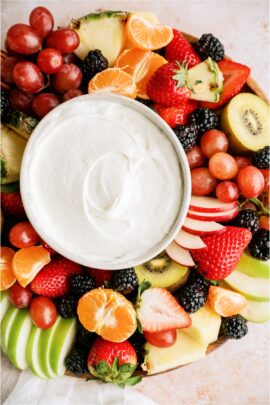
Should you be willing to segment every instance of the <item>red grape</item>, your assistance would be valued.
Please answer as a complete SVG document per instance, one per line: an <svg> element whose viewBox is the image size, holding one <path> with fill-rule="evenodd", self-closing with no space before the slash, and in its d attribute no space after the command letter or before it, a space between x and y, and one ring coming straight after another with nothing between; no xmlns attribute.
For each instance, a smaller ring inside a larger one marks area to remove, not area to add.
<svg viewBox="0 0 270 405"><path fill-rule="evenodd" d="M23 60L19 57L15 56L8 56L1 60L1 80L6 83L9 84L13 84L13 75L12 77L13 70L15 66L17 63L22 61Z"/></svg>
<svg viewBox="0 0 270 405"><path fill-rule="evenodd" d="M159 347L163 348L172 346L176 341L177 337L177 333L175 328L171 330L167 330L158 332L151 332L153 333L148 332L144 332L144 336L147 341L153 345Z"/></svg>
<svg viewBox="0 0 270 405"><path fill-rule="evenodd" d="M188 152L187 155L186 154L189 163L190 169L192 169L203 166L203 165L205 161L205 157L202 152L201 148L198 146L196 146Z"/></svg>
<svg viewBox="0 0 270 405"><path fill-rule="evenodd" d="M237 175L238 169L237 163L233 157L227 153L221 152L217 152L219 153L216 153L210 158L209 163L209 169L211 174L216 178L222 180L227 180L231 179Z"/></svg>
<svg viewBox="0 0 270 405"><path fill-rule="evenodd" d="M198 196L202 196L210 194L215 188L217 183L215 177L212 176L208 168L200 167L202 168L196 168L191 171L192 189L192 195Z"/></svg>
<svg viewBox="0 0 270 405"><path fill-rule="evenodd" d="M32 320L33 323L38 327L42 329L47 329L51 327L55 322L56 321L57 315L56 307L52 300L46 297L40 296L39 297L33 298L30 305L30 316Z"/></svg>
<svg viewBox="0 0 270 405"><path fill-rule="evenodd" d="M80 42L80 40L78 34L73 30L69 28L62 28L55 31L54 31L48 36L47 41L47 47L52 48L58 49L60 52L65 53L69 53L74 51L78 46Z"/></svg>
<svg viewBox="0 0 270 405"><path fill-rule="evenodd" d="M15 109L24 113L29 114L31 111L31 104L34 96L26 93L16 88L9 93L9 99L11 106Z"/></svg>
<svg viewBox="0 0 270 405"><path fill-rule="evenodd" d="M259 217L259 221L260 229L265 229L269 231L270 231L270 217L265 215L263 215Z"/></svg>
<svg viewBox="0 0 270 405"><path fill-rule="evenodd" d="M248 201L242 206L242 210L246 210L251 209L249 210L257 211L257 209L256 205L249 201Z"/></svg>
<svg viewBox="0 0 270 405"><path fill-rule="evenodd" d="M219 200L220 201L226 203L237 201L239 197L239 190L237 186L234 182L230 181L222 181L216 188L216 195Z"/></svg>
<svg viewBox="0 0 270 405"><path fill-rule="evenodd" d="M33 246L39 241L39 237L38 235L32 226L29 222L22 222L18 223L12 227L9 233L9 240L12 245L18 248L25 248Z"/></svg>
<svg viewBox="0 0 270 405"><path fill-rule="evenodd" d="M73 64L64 64L60 71L54 75L52 77L51 84L52 86L57 92L61 93L65 93L68 91L72 89L76 89L80 86L82 78L82 74L80 68Z"/></svg>
<svg viewBox="0 0 270 405"><path fill-rule="evenodd" d="M202 136L200 143L201 148L204 155L208 158L209 158L218 152L227 152L228 148L228 140L225 134L221 131L215 129L211 129L211 130L206 131Z"/></svg>
<svg viewBox="0 0 270 405"><path fill-rule="evenodd" d="M47 74L52 74L56 73L60 70L63 65L63 58L61 54L58 50L51 48L47 48L42 50L41 50L38 56L37 60L37 64L41 71Z"/></svg>
<svg viewBox="0 0 270 405"><path fill-rule="evenodd" d="M29 17L29 22L31 27L33 27L38 34L42 39L48 36L48 34L52 31L54 24L54 19L51 13L47 8L43 7L37 7L32 10L32 11Z"/></svg>
<svg viewBox="0 0 270 405"><path fill-rule="evenodd" d="M52 93L42 93L34 97L32 104L32 109L35 114L39 117L41 118L48 114L49 112L60 104L60 101L58 97Z"/></svg>
<svg viewBox="0 0 270 405"><path fill-rule="evenodd" d="M81 90L77 89L72 89L70 90L64 94L63 99L65 101L67 101L73 98L80 96L84 94Z"/></svg>
<svg viewBox="0 0 270 405"><path fill-rule="evenodd" d="M240 155L236 155L238 156L234 156L234 158L236 161L238 167L238 171L242 168L247 166L252 165L251 159L249 157Z"/></svg>
<svg viewBox="0 0 270 405"><path fill-rule="evenodd" d="M49 252L51 256L57 253L56 252L56 251L48 245L45 241L41 239L42 246Z"/></svg>
<svg viewBox="0 0 270 405"><path fill-rule="evenodd" d="M18 88L27 93L34 94L38 92L43 88L45 84L44 82L44 78L40 70L34 63L30 62L21 62L17 64L13 70L13 79Z"/></svg>
<svg viewBox="0 0 270 405"><path fill-rule="evenodd" d="M269 190L270 186L270 170L268 169L259 169L263 176L265 181L265 185L264 190L265 191Z"/></svg>
<svg viewBox="0 0 270 405"><path fill-rule="evenodd" d="M65 64L67 63L71 64L70 63L76 64L74 65L78 65L80 64L80 60L76 55L76 54L72 52L73 53L68 53L63 55L63 59Z"/></svg>
<svg viewBox="0 0 270 405"><path fill-rule="evenodd" d="M29 307L32 297L32 292L29 286L23 287L18 283L17 282L9 289L10 299L11 301L14 306L21 309Z"/></svg>
<svg viewBox="0 0 270 405"><path fill-rule="evenodd" d="M25 24L16 24L8 29L6 40L8 48L20 54L30 55L36 53L41 49L41 39L38 35L36 31L29 26Z"/></svg>
<svg viewBox="0 0 270 405"><path fill-rule="evenodd" d="M261 194L264 188L265 182L263 175L259 169L254 166L246 166L240 170L237 176L237 183L240 190L244 197L248 198L252 198L256 197Z"/></svg>

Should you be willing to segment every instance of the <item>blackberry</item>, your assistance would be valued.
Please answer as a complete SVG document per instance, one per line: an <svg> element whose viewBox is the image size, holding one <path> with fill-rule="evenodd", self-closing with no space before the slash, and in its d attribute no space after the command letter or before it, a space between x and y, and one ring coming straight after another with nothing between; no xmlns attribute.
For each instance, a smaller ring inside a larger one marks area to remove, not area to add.
<svg viewBox="0 0 270 405"><path fill-rule="evenodd" d="M7 93L3 90L1 90L1 118L2 122L7 122L9 119L10 114L12 111L12 109L10 103L8 99Z"/></svg>
<svg viewBox="0 0 270 405"><path fill-rule="evenodd" d="M201 108L197 109L189 115L189 120L190 124L195 124L197 129L199 137L201 135L208 130L218 128L219 121L217 116L216 113L207 108Z"/></svg>
<svg viewBox="0 0 270 405"><path fill-rule="evenodd" d="M79 274L81 275L76 275L71 278L70 285L70 289L71 293L77 295L77 296L81 296L93 289L97 287L96 283L94 279L94 278L89 275L85 274Z"/></svg>
<svg viewBox="0 0 270 405"><path fill-rule="evenodd" d="M110 283L111 288L123 294L128 294L130 293L138 287L138 279L136 274L134 268L127 268L129 269L120 270L114 273Z"/></svg>
<svg viewBox="0 0 270 405"><path fill-rule="evenodd" d="M252 256L260 260L266 261L270 259L270 233L268 230L264 229L259 229L255 234L249 244L249 249L251 256Z"/></svg>
<svg viewBox="0 0 270 405"><path fill-rule="evenodd" d="M174 131L182 146L185 152L188 153L196 144L198 131L195 125L186 126L180 125L178 125L172 129Z"/></svg>
<svg viewBox="0 0 270 405"><path fill-rule="evenodd" d="M153 106L153 101L149 99L148 100L146 99L136 98L136 102L137 101L141 103L150 108Z"/></svg>
<svg viewBox="0 0 270 405"><path fill-rule="evenodd" d="M108 67L108 61L103 55L100 50L96 49L95 50L91 50L81 64L81 69L83 77L82 80L83 88L88 87L88 82L98 73L104 70Z"/></svg>
<svg viewBox="0 0 270 405"><path fill-rule="evenodd" d="M236 316L227 317L222 319L220 334L225 337L232 339L240 339L245 336L248 332L248 327L245 319L240 315L236 315Z"/></svg>
<svg viewBox="0 0 270 405"><path fill-rule="evenodd" d="M84 351L79 348L74 348L67 356L65 359L65 364L67 369L73 373L76 374L83 374L88 373L87 362L87 355Z"/></svg>
<svg viewBox="0 0 270 405"><path fill-rule="evenodd" d="M211 34L203 34L197 42L196 47L198 53L202 59L203 60L208 59L206 58L210 57L217 62L223 59L225 51L224 52L224 47L217 37L215 37Z"/></svg>
<svg viewBox="0 0 270 405"><path fill-rule="evenodd" d="M78 298L73 295L66 295L56 299L55 302L59 315L64 318L72 318L76 316L77 312L77 299Z"/></svg>
<svg viewBox="0 0 270 405"><path fill-rule="evenodd" d="M96 336L96 334L85 329L79 321L77 324L77 329L75 341L76 341L76 345L86 352L88 352L92 343Z"/></svg>
<svg viewBox="0 0 270 405"><path fill-rule="evenodd" d="M193 313L197 311L205 305L207 299L209 287L210 287L210 282L202 277L200 274L195 271L190 275L187 283L180 290L178 295L178 299L181 306L189 313Z"/></svg>
<svg viewBox="0 0 270 405"><path fill-rule="evenodd" d="M252 233L256 233L259 229L259 220L258 216L256 212L250 209L248 209L240 212L234 221L235 226L236 226L249 229Z"/></svg>
<svg viewBox="0 0 270 405"><path fill-rule="evenodd" d="M144 359L145 352L144 349L144 345L146 341L143 335L137 331L129 338L129 342L131 343L135 350L137 355L138 365L138 367L143 363Z"/></svg>
<svg viewBox="0 0 270 405"><path fill-rule="evenodd" d="M265 146L264 148L259 150L253 154L252 158L254 166L255 166L260 169L270 169L270 146Z"/></svg>

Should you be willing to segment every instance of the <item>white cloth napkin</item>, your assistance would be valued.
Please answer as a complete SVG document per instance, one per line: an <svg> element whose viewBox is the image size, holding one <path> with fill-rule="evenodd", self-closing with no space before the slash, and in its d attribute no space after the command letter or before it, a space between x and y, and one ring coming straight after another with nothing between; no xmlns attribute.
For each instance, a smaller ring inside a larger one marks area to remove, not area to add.
<svg viewBox="0 0 270 405"><path fill-rule="evenodd" d="M18 381L14 389L6 400L3 405L139 405L158 405L150 399L139 392L129 387L122 389L112 384L107 384L97 381L88 381L66 376L52 380L43 380L38 378L27 370L21 373Z"/></svg>

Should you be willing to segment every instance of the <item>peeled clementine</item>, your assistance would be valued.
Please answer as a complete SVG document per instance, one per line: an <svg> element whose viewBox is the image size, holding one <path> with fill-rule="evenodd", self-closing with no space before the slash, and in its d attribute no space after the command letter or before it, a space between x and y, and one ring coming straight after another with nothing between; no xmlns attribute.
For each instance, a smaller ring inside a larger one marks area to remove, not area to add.
<svg viewBox="0 0 270 405"><path fill-rule="evenodd" d="M6 290L12 286L16 281L16 278L13 272L12 267L12 260L14 256L15 252L13 249L6 247L1 247L0 268L0 289L1 291Z"/></svg>
<svg viewBox="0 0 270 405"><path fill-rule="evenodd" d="M224 317L232 316L237 314L246 306L247 302L245 297L240 294L225 288L214 286L210 286L209 291L208 299L211 306L215 312Z"/></svg>
<svg viewBox="0 0 270 405"><path fill-rule="evenodd" d="M77 311L79 319L83 326L89 331L97 333L106 340L114 342L122 342L129 338L135 331L137 327L136 314L134 307L123 295L110 289L94 289L82 296L78 304Z"/></svg>
<svg viewBox="0 0 270 405"><path fill-rule="evenodd" d="M88 93L114 93L128 97L132 98L136 97L137 90L136 89L136 85L132 78L129 74L118 68L108 68L95 75L90 81L88 85Z"/></svg>

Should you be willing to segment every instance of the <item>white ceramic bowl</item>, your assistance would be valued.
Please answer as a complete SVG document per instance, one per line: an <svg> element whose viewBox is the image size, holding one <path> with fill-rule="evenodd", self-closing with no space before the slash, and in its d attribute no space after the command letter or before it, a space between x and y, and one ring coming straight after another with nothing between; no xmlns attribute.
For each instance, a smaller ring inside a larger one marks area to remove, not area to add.
<svg viewBox="0 0 270 405"><path fill-rule="evenodd" d="M98 95L86 95L79 97L82 101L85 97L88 101L90 97L98 100L113 101L129 107L144 115L162 130L173 146L175 150L179 163L182 181L182 197L179 208L179 211L169 232L159 244L152 247L147 255L137 257L127 262L112 262L106 265L106 269L115 270L132 267L150 260L164 250L173 241L180 229L186 216L190 201L191 189L191 182L189 165L184 151L174 132L159 115L141 103L128 98L110 94L102 94ZM23 158L21 170L20 184L23 203L28 217L33 226L41 237L44 240L59 253L72 260L83 265L100 269L105 269L104 264L99 263L89 256L87 259L82 259L79 254L67 250L63 245L60 240L55 240L53 236L53 229L48 232L40 219L36 214L37 210L33 201L29 178L30 174L29 166L33 155L38 147L38 142L44 135L43 129L45 124L53 120L55 115L55 111L63 110L70 103L77 102L78 97L62 104L48 114L35 129L27 145Z"/></svg>

